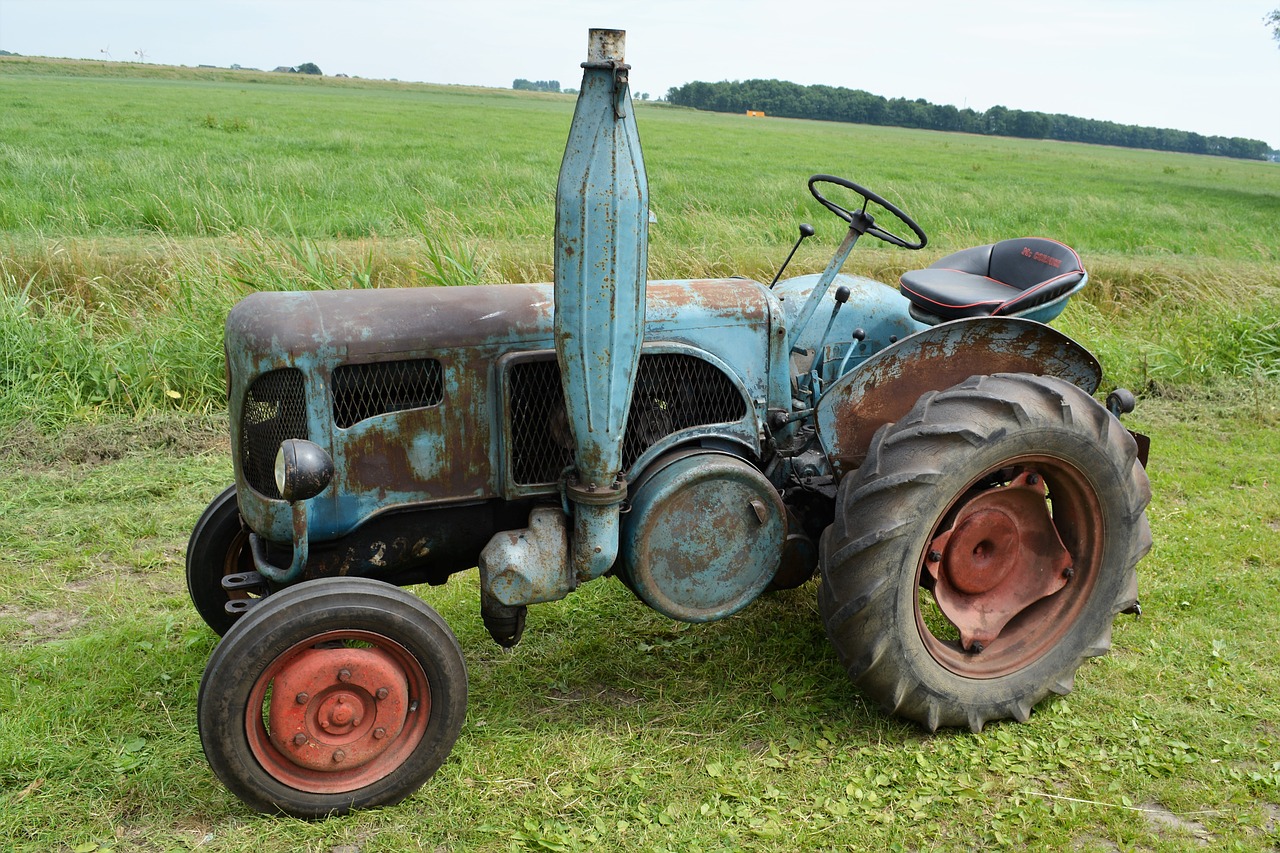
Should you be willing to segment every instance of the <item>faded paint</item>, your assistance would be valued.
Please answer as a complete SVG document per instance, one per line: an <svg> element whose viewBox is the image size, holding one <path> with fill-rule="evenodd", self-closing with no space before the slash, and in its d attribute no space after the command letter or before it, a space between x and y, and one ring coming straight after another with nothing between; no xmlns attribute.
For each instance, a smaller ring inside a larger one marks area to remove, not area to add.
<svg viewBox="0 0 1280 853"><path fill-rule="evenodd" d="M775 488L755 467L732 455L705 451L685 451L671 454L656 463L634 489L631 511L626 515L622 567L622 577L643 601L666 616L688 622L704 622L724 618L749 604L768 586L778 567L787 530L786 510Z"/></svg>
<svg viewBox="0 0 1280 853"><path fill-rule="evenodd" d="M478 558L483 591L504 606L513 607L562 599L577 586L568 563L569 552L566 516L560 507L537 507L530 514L527 528L496 532Z"/></svg>
<svg viewBox="0 0 1280 853"><path fill-rule="evenodd" d="M815 410L819 437L834 469L841 476L861 464L874 432L885 424L899 421L925 392L946 389L974 375L1001 373L1025 373L1058 376L1093 394L1101 379L1101 367L1091 353L1065 335L1033 321L1010 318L975 318L931 327L878 352L827 390Z"/></svg>
<svg viewBox="0 0 1280 853"><path fill-rule="evenodd" d="M866 335L858 353L851 357L847 367L852 368L865 358L897 341L930 327L915 320L908 315L909 302L897 289L869 278L841 274L833 278L831 292L841 285L850 288L849 300L837 316L829 337L829 342L834 355L843 357L846 345L852 340L855 329L862 329ZM781 301L788 329L793 329L806 300L820 280L820 275L807 275L781 281L774 290ZM812 323L795 341L795 347L806 350L815 349L825 328L825 323ZM815 312L821 316L829 316L836 302L829 291L822 299ZM829 381L836 378L835 372L839 369L840 358L826 360L823 378Z"/></svg>
<svg viewBox="0 0 1280 853"><path fill-rule="evenodd" d="M619 481L627 417L643 339L648 237L648 188L639 136L631 106L624 55L624 35L620 31L592 30L580 90L557 183L555 239L555 346L569 424L574 440L574 479L570 482L569 498L578 504L572 541L574 568L580 576L595 577L611 567L617 551L617 512L626 495L625 481ZM606 491L609 499L584 505L573 486L576 482L584 489Z"/></svg>
<svg viewBox="0 0 1280 853"><path fill-rule="evenodd" d="M255 294L238 304L227 320L226 340L231 380L230 403L233 447L240 448L246 390L261 373L292 366L303 372L311 436L335 458L335 484L310 502L312 540L328 540L351 532L377 514L404 507L510 497L530 492L510 485L503 470L509 421L499 383L506 372L494 366L507 354L551 351L553 340L552 285L538 284L366 291ZM749 402L747 420L723 432L755 455L760 451L758 433L767 403L785 393L786 377L771 374L777 361L779 304L764 286L744 279L649 282L645 351L687 353L704 358L733 379ZM434 406L381 414L340 430L334 425L331 373L342 364L430 357L440 360L445 387L442 401ZM245 482L239 451L233 454L242 512L250 526L270 541L290 542L294 531L288 504L259 495ZM715 432L696 430L664 442L645 462L673 442ZM384 327L387 334L370 337L368 331Z"/></svg>
<svg viewBox="0 0 1280 853"><path fill-rule="evenodd" d="M1006 486L981 492L956 509L955 525L931 541L925 563L937 605L959 632L964 650L978 652L990 645L1014 617L1033 603L1062 589L1073 574L1072 558L1061 539L1046 502L1047 491L1042 477L1034 471L1024 471Z"/></svg>

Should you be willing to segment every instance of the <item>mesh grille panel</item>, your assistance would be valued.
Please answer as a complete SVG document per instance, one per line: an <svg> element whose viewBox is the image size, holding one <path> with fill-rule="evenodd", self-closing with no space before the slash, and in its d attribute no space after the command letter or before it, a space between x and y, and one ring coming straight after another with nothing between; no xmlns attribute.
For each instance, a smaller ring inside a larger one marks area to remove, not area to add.
<svg viewBox="0 0 1280 853"><path fill-rule="evenodd" d="M512 438L511 467L514 482L521 484L537 484L557 481L563 469L571 463L573 455L572 436L565 407L559 369L555 359L540 361L528 361L513 365L509 374L510 397L508 414Z"/></svg>
<svg viewBox="0 0 1280 853"><path fill-rule="evenodd" d="M669 434L694 426L741 421L747 414L745 401L732 381L714 365L693 356L681 354L641 354L623 447L623 468L627 470L644 451ZM573 441L563 397L558 366L554 359L516 363L509 371L511 435L511 469L514 483L528 485L555 482L573 457Z"/></svg>
<svg viewBox="0 0 1280 853"><path fill-rule="evenodd" d="M367 418L392 412L437 405L443 400L443 385L441 363L434 359L421 359L378 363L342 365L334 371L332 381L335 424L340 428L347 428Z"/></svg>
<svg viewBox="0 0 1280 853"><path fill-rule="evenodd" d="M290 368L271 371L256 378L248 390L242 417L241 446L242 468L246 479L255 490L271 498L281 497L274 482L274 461L281 442L289 438L309 438L302 373L296 369Z"/></svg>

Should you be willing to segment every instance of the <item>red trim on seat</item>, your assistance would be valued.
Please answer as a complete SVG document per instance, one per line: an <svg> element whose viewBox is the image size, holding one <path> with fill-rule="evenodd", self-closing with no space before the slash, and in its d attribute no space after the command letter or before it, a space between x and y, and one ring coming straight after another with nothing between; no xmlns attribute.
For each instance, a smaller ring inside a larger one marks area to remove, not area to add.
<svg viewBox="0 0 1280 853"><path fill-rule="evenodd" d="M902 289L906 289L914 296L923 301L946 308L958 309L971 308L981 306L994 305L999 306L1007 303L1001 303L990 300L970 303L961 305L953 303L945 303L939 302L927 296L909 288L901 284Z"/></svg>
<svg viewBox="0 0 1280 853"><path fill-rule="evenodd" d="M1034 286L1021 291L1019 295L1000 304L993 313L998 313L1007 307L1022 300L1023 298L1042 290L1064 279L1074 276L1083 275L1084 270L1073 270L1065 274L1060 275Z"/></svg>

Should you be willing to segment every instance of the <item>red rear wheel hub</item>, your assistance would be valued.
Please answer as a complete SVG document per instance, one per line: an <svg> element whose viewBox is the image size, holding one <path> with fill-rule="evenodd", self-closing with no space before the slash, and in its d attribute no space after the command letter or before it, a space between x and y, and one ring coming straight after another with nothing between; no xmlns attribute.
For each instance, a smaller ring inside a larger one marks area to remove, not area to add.
<svg viewBox="0 0 1280 853"><path fill-rule="evenodd" d="M1026 456L1013 459L973 481L989 485L965 492L944 514L944 524L928 541L920 566L921 587L916 594L916 619L921 638L934 659L957 674L977 678L996 678L1027 666L1057 644L1068 633L1096 583L1101 562L1103 526L1100 504L1086 474L1051 456ZM930 592L937 613L951 625L940 631L922 602Z"/></svg>
<svg viewBox="0 0 1280 853"><path fill-rule="evenodd" d="M1035 472L1024 472L1006 485L982 492L959 507L953 527L932 540L926 568L935 580L934 595L943 614L958 628L964 649L980 651L991 643L1012 618L1036 601L1062 589L1073 561L1057 532L1046 501L1046 486Z"/></svg>

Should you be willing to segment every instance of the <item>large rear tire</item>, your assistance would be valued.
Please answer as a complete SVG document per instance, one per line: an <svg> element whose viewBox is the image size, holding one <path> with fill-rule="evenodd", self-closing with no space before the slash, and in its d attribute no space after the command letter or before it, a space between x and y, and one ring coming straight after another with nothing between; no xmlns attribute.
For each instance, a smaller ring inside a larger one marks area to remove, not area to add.
<svg viewBox="0 0 1280 853"><path fill-rule="evenodd" d="M975 376L947 391L926 393L902 420L882 427L873 438L863 465L840 482L834 521L821 538L819 603L829 638L855 685L887 710L928 727L967 726L976 733L991 719L1025 719L1048 693L1067 694L1082 660L1109 650L1113 616L1137 603L1136 563L1152 546L1145 510L1151 491L1132 437L1111 414L1081 389L1056 378L1021 374Z"/></svg>
<svg viewBox="0 0 1280 853"><path fill-rule="evenodd" d="M361 578L328 578L301 583L265 599L234 624L209 659L198 693L199 730L205 755L218 778L245 803L262 812L282 812L302 818L320 818L357 809L398 803L421 786L440 767L454 745L465 716L467 689L465 665L456 639L442 618L421 600L389 584Z"/></svg>

